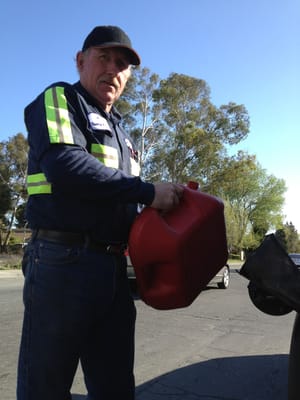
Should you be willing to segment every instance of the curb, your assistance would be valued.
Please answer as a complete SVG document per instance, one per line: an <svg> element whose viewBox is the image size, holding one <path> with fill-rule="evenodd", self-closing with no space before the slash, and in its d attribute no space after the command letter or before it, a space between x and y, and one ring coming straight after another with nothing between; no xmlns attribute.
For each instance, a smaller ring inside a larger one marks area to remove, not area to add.
<svg viewBox="0 0 300 400"><path fill-rule="evenodd" d="M8 269L6 270L0 270L0 279L3 278L10 278L23 277L23 275L22 270L18 269Z"/></svg>

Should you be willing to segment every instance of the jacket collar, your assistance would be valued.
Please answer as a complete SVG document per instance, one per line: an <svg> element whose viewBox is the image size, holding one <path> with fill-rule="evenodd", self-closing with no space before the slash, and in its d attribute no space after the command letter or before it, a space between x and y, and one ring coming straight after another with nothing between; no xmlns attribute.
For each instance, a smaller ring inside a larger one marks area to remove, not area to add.
<svg viewBox="0 0 300 400"><path fill-rule="evenodd" d="M114 123L119 123L122 118L121 114L119 113L115 107L113 105L110 113L108 113L101 108L98 104L95 98L89 94L89 92L84 88L80 82L80 80L73 85L76 90L77 91L91 104L97 108L102 115L104 115L107 119L111 119Z"/></svg>

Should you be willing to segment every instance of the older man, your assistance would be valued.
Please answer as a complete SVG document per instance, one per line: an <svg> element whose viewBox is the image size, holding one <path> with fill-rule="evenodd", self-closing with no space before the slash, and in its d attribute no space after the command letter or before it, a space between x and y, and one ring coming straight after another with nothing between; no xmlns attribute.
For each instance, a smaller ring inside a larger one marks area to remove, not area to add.
<svg viewBox="0 0 300 400"><path fill-rule="evenodd" d="M29 143L27 220L33 233L24 258L24 300L25 310L19 358L17 400L71 400L70 388L80 360L89 400L134 400L134 331L136 310L128 288L124 251L131 226L137 211L137 202L165 211L169 210L178 204L183 190L182 186L169 183L149 184L139 178L138 154L132 141L120 125L121 117L113 105L122 93L131 73L131 65L139 65L140 59L126 33L114 26L98 26L91 31L77 55L76 60L80 81L74 84L59 82L48 87L24 110Z"/></svg>

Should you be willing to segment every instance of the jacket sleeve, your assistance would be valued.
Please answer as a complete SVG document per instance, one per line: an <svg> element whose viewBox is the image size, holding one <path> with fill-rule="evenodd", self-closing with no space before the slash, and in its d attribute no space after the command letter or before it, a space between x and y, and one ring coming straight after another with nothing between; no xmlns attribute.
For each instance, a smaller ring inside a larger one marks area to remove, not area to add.
<svg viewBox="0 0 300 400"><path fill-rule="evenodd" d="M61 193L66 193L81 197L83 199L96 198L100 201L124 202L125 203L131 202L144 204L148 205L152 203L154 196L154 185L144 182L138 177L132 177L125 174L121 170L110 168L105 166L90 154L78 146L59 145L55 146L43 154L41 161L41 167L52 187L53 193L57 191Z"/></svg>
<svg viewBox="0 0 300 400"><path fill-rule="evenodd" d="M53 193L67 193L83 199L89 198L115 202L137 202L150 205L153 200L154 196L154 185L144 182L140 178L129 176L117 169L107 167L85 150L87 143L83 132L86 127L85 117L81 113L76 94L71 85L60 83L50 87L25 109L25 122L28 133L28 140L30 147L31 157L45 175L52 188Z"/></svg>

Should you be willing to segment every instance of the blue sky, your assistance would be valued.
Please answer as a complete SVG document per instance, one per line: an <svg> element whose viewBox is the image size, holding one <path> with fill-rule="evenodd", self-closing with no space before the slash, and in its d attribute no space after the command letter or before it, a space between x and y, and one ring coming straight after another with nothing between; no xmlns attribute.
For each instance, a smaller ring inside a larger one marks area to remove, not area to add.
<svg viewBox="0 0 300 400"><path fill-rule="evenodd" d="M2 0L0 7L0 25L1 63L0 86L2 93L0 100L0 141L5 140L19 132L26 133L23 121L23 108L50 83L62 80L74 82L78 79L74 59L85 37L94 26L106 24L119 25L129 34L136 49L141 56L143 66L165 78L173 71L205 80L210 87L212 102L218 106L232 101L246 106L250 116L251 126L249 137L239 147L257 156L257 160L268 173L285 180L288 189L284 211L287 221L291 221L300 233L299 191L300 149L299 107L300 102L300 0L142 0L110 1L54 0L47 2L36 0Z"/></svg>

